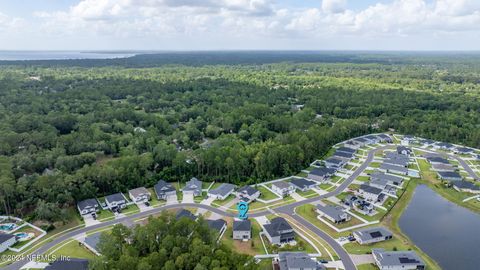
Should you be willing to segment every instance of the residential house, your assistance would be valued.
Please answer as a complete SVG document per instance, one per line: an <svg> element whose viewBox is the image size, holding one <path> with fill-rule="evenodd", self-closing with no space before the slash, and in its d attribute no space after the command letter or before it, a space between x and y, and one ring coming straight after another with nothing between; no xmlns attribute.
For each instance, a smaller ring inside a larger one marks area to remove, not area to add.
<svg viewBox="0 0 480 270"><path fill-rule="evenodd" d="M5 251L16 243L16 236L14 235L2 233L0 233L0 253L4 252Z"/></svg>
<svg viewBox="0 0 480 270"><path fill-rule="evenodd" d="M454 181L452 185L454 189L460 192L466 192L476 194L480 194L480 187L476 185L471 182L465 181L461 180L463 181Z"/></svg>
<svg viewBox="0 0 480 270"><path fill-rule="evenodd" d="M422 139L418 142L425 147L427 147L432 145L436 142L435 141L428 139Z"/></svg>
<svg viewBox="0 0 480 270"><path fill-rule="evenodd" d="M289 223L285 219L281 217L276 217L270 221L270 224L263 225L265 235L272 244L279 245L283 244L288 243L295 240L295 233L293 229Z"/></svg>
<svg viewBox="0 0 480 270"><path fill-rule="evenodd" d="M458 181L462 181L462 177L458 172L446 171L440 171L436 173L441 180L451 181L449 182Z"/></svg>
<svg viewBox="0 0 480 270"><path fill-rule="evenodd" d="M358 230L353 232L353 235L358 243L362 245L380 242L388 240L393 238L393 235L390 231L383 227L371 227L373 228L369 228Z"/></svg>
<svg viewBox="0 0 480 270"><path fill-rule="evenodd" d="M458 154L462 154L465 155L470 154L474 154L474 150L470 148L464 147L457 147L454 152Z"/></svg>
<svg viewBox="0 0 480 270"><path fill-rule="evenodd" d="M336 151L332 156L332 157L341 159L348 160L352 159L354 155L353 153L342 152L340 151Z"/></svg>
<svg viewBox="0 0 480 270"><path fill-rule="evenodd" d="M396 166L404 167L408 167L409 163L409 160L403 159L392 159L388 158L383 160L383 163Z"/></svg>
<svg viewBox="0 0 480 270"><path fill-rule="evenodd" d="M249 220L234 220L233 225L233 239L236 240L243 240L243 241L251 239L251 232L252 228L251 221Z"/></svg>
<svg viewBox="0 0 480 270"><path fill-rule="evenodd" d="M437 156L429 156L428 158L427 156L427 160L430 164L434 165L432 164L450 164L448 160L444 158Z"/></svg>
<svg viewBox="0 0 480 270"><path fill-rule="evenodd" d="M57 260L51 263L46 267L43 269L48 270L88 270L89 261L85 259L70 258L67 260Z"/></svg>
<svg viewBox="0 0 480 270"><path fill-rule="evenodd" d="M374 180L371 180L368 184L373 187L380 188L378 189L384 190L389 184L388 180L384 179L378 179Z"/></svg>
<svg viewBox="0 0 480 270"><path fill-rule="evenodd" d="M302 178L295 178L291 180L290 184L295 188L303 192L305 192L318 185L318 182L312 181Z"/></svg>
<svg viewBox="0 0 480 270"><path fill-rule="evenodd" d="M293 186L289 183L282 181L278 181L273 183L272 184L272 190L279 195L283 197L287 196L295 192L295 187Z"/></svg>
<svg viewBox="0 0 480 270"><path fill-rule="evenodd" d="M149 190L144 187L138 187L140 188L133 189L129 191L129 195L130 199L136 203L144 203L150 200L151 198L151 194Z"/></svg>
<svg viewBox="0 0 480 270"><path fill-rule="evenodd" d="M274 262L274 269L283 270L324 270L325 268L324 266L316 261L315 258L311 258L307 253L303 252L279 252L277 261Z"/></svg>
<svg viewBox="0 0 480 270"><path fill-rule="evenodd" d="M386 174L381 172L376 171L370 175L370 180L372 181L381 180L385 180L387 181L389 185L400 186L402 186L404 180L402 177L396 176L390 174Z"/></svg>
<svg viewBox="0 0 480 270"><path fill-rule="evenodd" d="M229 195L233 193L235 186L235 185L227 183L222 183L221 185L214 189L209 190L207 194L210 197L212 197L216 199L217 200L225 200Z"/></svg>
<svg viewBox="0 0 480 270"><path fill-rule="evenodd" d="M372 254L376 264L380 270L421 270L425 269L426 265L420 257L413 251L386 251L383 249L372 249Z"/></svg>
<svg viewBox="0 0 480 270"><path fill-rule="evenodd" d="M393 140L389 135L385 134L378 134L377 136L380 140L380 142L389 143L393 143Z"/></svg>
<svg viewBox="0 0 480 270"><path fill-rule="evenodd" d="M319 215L319 217L324 217L333 223L338 224L338 223L342 223L350 220L351 219L350 215L348 215L342 207L329 205L325 205L325 206L321 205L317 205L316 210L316 211Z"/></svg>
<svg viewBox="0 0 480 270"><path fill-rule="evenodd" d="M401 145L410 145L412 143L416 140L414 136L410 135L404 135L401 141Z"/></svg>
<svg viewBox="0 0 480 270"><path fill-rule="evenodd" d="M361 194L366 200L375 202L377 201L380 194L381 194L383 190L366 184L361 184L359 190L359 194Z"/></svg>
<svg viewBox="0 0 480 270"><path fill-rule="evenodd" d="M261 195L260 191L248 185L247 186L241 187L241 188L237 190L236 194L239 199L246 202L252 202L256 200Z"/></svg>
<svg viewBox="0 0 480 270"><path fill-rule="evenodd" d="M412 149L409 148L404 146L397 146L397 153L401 155L409 156L413 153Z"/></svg>
<svg viewBox="0 0 480 270"><path fill-rule="evenodd" d="M356 149L357 149L363 146L363 145L354 140L349 140L344 143L344 146L349 148Z"/></svg>
<svg viewBox="0 0 480 270"><path fill-rule="evenodd" d="M402 166L394 165L386 163L382 163L379 169L380 170L389 173L395 173L397 174L408 175L408 168Z"/></svg>
<svg viewBox="0 0 480 270"><path fill-rule="evenodd" d="M433 145L433 148L438 149L446 150L450 150L454 149L454 146L452 144L443 142L438 142Z"/></svg>
<svg viewBox="0 0 480 270"><path fill-rule="evenodd" d="M380 142L380 138L378 136L374 135L369 135L362 137L367 140L370 144L375 144L379 142Z"/></svg>
<svg viewBox="0 0 480 270"><path fill-rule="evenodd" d="M109 195L105 197L105 201L107 205L108 208L113 211L117 211L126 207L126 203L127 203L126 199L122 193L117 193L115 194Z"/></svg>
<svg viewBox="0 0 480 270"><path fill-rule="evenodd" d="M190 219L194 221L197 219L197 216L193 214L193 213L188 210L184 209L180 209L176 214L176 218L177 220L182 218L186 218Z"/></svg>
<svg viewBox="0 0 480 270"><path fill-rule="evenodd" d="M353 202L353 205L356 210L357 211L362 214L366 215L370 215L374 213L374 208L373 204L361 199L357 199L357 200ZM379 194L382 195L384 194Z"/></svg>
<svg viewBox="0 0 480 270"><path fill-rule="evenodd" d="M217 231L220 237L226 230L227 228L227 223L225 220L221 219L217 219L215 220L206 220L207 223L210 228L211 229Z"/></svg>
<svg viewBox="0 0 480 270"><path fill-rule="evenodd" d="M95 199L87 199L77 203L77 208L79 211L81 215L85 215L92 214L98 212L99 208L99 205L97 200Z"/></svg>
<svg viewBox="0 0 480 270"><path fill-rule="evenodd" d="M340 147L338 148L337 148L336 152L341 152L348 153L353 155L356 151L355 149L347 147Z"/></svg>
<svg viewBox="0 0 480 270"><path fill-rule="evenodd" d="M354 142L360 145L360 147L365 146L363 145L369 144L369 141L366 139L362 137L357 138L353 139Z"/></svg>
<svg viewBox="0 0 480 270"><path fill-rule="evenodd" d="M346 161L342 159L333 157L331 157L325 160L324 159L324 163L325 167L333 169L337 169L341 167L346 164Z"/></svg>
<svg viewBox="0 0 480 270"><path fill-rule="evenodd" d="M350 209L351 209L355 201L359 199L359 198L353 195L347 195L342 201L347 208Z"/></svg>
<svg viewBox="0 0 480 270"><path fill-rule="evenodd" d="M166 199L172 196L176 196L176 190L173 185L170 184L163 180L160 180L154 187L155 192L158 200L168 200Z"/></svg>
<svg viewBox="0 0 480 270"><path fill-rule="evenodd" d="M434 164L432 164L431 167L433 170L438 172L440 171L444 172L448 171L452 172L457 170L456 169L453 165L450 164L436 163Z"/></svg>
<svg viewBox="0 0 480 270"><path fill-rule="evenodd" d="M182 191L184 195L188 194L192 194L194 196L201 196L202 194L202 182L196 178L194 177L195 178L191 178L186 184Z"/></svg>
<svg viewBox="0 0 480 270"><path fill-rule="evenodd" d="M327 180L330 177L335 174L336 170L332 168L321 167L319 168L315 168L311 171L308 174L307 178L318 181L322 182Z"/></svg>

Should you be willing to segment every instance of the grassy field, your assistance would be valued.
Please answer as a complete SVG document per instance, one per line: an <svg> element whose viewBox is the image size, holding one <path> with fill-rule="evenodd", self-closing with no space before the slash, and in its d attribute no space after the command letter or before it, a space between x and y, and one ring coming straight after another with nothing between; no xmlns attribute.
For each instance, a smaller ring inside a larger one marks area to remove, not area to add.
<svg viewBox="0 0 480 270"><path fill-rule="evenodd" d="M214 200L212 203L213 206L218 206L216 207L228 204L230 202L236 198L233 194L229 195L225 200Z"/></svg>
<svg viewBox="0 0 480 270"><path fill-rule="evenodd" d="M100 210L98 214L97 212L97 219L101 221L106 221L111 220L115 218L114 214L109 210Z"/></svg>
<svg viewBox="0 0 480 270"><path fill-rule="evenodd" d="M357 270L378 270L378 267L376 265L372 264L360 264L362 265L357 265Z"/></svg>
<svg viewBox="0 0 480 270"><path fill-rule="evenodd" d="M79 241L73 240L62 247L53 253L52 255L56 255L57 257L62 256L68 256L72 258L93 259L94 259L96 255L87 249L83 246L81 244Z"/></svg>
<svg viewBox="0 0 480 270"><path fill-rule="evenodd" d="M233 218L229 218L227 221L228 226L226 231L221 240L222 244L227 246L239 253L244 254L252 255L265 254L265 251L262 244L259 233L260 233L261 229L260 225L253 219L251 219L252 227L252 239L246 242L238 240L234 240L232 237L233 233L232 230L233 222Z"/></svg>
<svg viewBox="0 0 480 270"><path fill-rule="evenodd" d="M313 197L318 195L315 191L311 190L308 190L304 192L302 191L297 191L297 192L300 196L308 198L309 197Z"/></svg>
<svg viewBox="0 0 480 270"><path fill-rule="evenodd" d="M333 187L332 189L333 185L327 183L323 183L318 186L320 189L329 191L329 190L333 189Z"/></svg>
<svg viewBox="0 0 480 270"><path fill-rule="evenodd" d="M355 179L359 181L365 182L370 180L370 177L366 176L359 176Z"/></svg>
<svg viewBox="0 0 480 270"><path fill-rule="evenodd" d="M375 168L379 168L381 164L380 162L371 162L369 166L370 167Z"/></svg>
<svg viewBox="0 0 480 270"><path fill-rule="evenodd" d="M255 188L261 192L261 194L259 198L263 200L269 200L276 199L279 197L274 194L274 193L270 191L266 188L260 185L259 185Z"/></svg>
<svg viewBox="0 0 480 270"><path fill-rule="evenodd" d="M324 231L333 237L337 238L342 236L346 236L350 234L347 232L339 233L331 228L321 221L317 219L318 214L315 211L315 206L311 204L306 204L296 208L296 213L320 229Z"/></svg>

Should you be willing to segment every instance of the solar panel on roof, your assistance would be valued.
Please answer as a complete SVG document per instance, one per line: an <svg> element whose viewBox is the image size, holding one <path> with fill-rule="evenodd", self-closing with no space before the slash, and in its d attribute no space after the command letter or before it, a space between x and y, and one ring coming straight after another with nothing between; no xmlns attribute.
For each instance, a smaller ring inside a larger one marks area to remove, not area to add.
<svg viewBox="0 0 480 270"><path fill-rule="evenodd" d="M383 236L381 232L377 231L373 231L375 232L370 232L370 236L373 238L383 237L381 236Z"/></svg>
<svg viewBox="0 0 480 270"><path fill-rule="evenodd" d="M418 260L405 257L399 257L399 259L400 263L404 264L411 263L419 263L419 261Z"/></svg>

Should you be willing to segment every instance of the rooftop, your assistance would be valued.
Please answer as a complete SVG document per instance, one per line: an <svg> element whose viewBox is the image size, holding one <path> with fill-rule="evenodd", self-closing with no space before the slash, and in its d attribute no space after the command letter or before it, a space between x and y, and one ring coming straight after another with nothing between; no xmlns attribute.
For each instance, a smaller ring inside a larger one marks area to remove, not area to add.
<svg viewBox="0 0 480 270"><path fill-rule="evenodd" d="M112 194L105 197L105 200L109 202L116 202L125 200L125 198L122 193L114 193L116 194Z"/></svg>
<svg viewBox="0 0 480 270"><path fill-rule="evenodd" d="M235 186L235 185L227 183L223 183L215 189L209 190L208 194L209 193L215 195L220 195L224 196L228 194L234 190Z"/></svg>
<svg viewBox="0 0 480 270"><path fill-rule="evenodd" d="M372 253L378 262L382 266L394 266L403 267L407 265L425 265L422 259L413 251L385 251L382 249L372 249Z"/></svg>
<svg viewBox="0 0 480 270"><path fill-rule="evenodd" d="M272 186L275 186L280 189L286 189L290 188L291 185L289 185L291 184L283 181L278 181L273 183L272 182Z"/></svg>
<svg viewBox="0 0 480 270"><path fill-rule="evenodd" d="M378 195L379 194L383 191L382 190L378 188L365 184L361 184L359 189L364 191L364 192Z"/></svg>
<svg viewBox="0 0 480 270"><path fill-rule="evenodd" d="M98 206L98 201L95 199L87 199L82 201L81 201L77 203L77 206L81 209L83 209L87 207L93 207Z"/></svg>
<svg viewBox="0 0 480 270"><path fill-rule="evenodd" d="M384 238L388 236L392 236L392 234L390 231L383 227L372 227L374 228L369 228L358 230L354 232L356 238L360 238L362 241L366 241L378 238Z"/></svg>
<svg viewBox="0 0 480 270"><path fill-rule="evenodd" d="M138 187L140 188L133 189L128 192L132 195L132 196L137 197L144 194L150 194L150 192L144 187Z"/></svg>
<svg viewBox="0 0 480 270"><path fill-rule="evenodd" d="M308 180L307 180L303 178L297 179L299 178L294 178L290 183L302 189L309 186L317 184L316 183L316 182Z"/></svg>
<svg viewBox="0 0 480 270"><path fill-rule="evenodd" d="M218 219L216 220L207 220L207 223L210 228L219 232L219 230L220 232L225 225L226 225L226 221L222 219Z"/></svg>
<svg viewBox="0 0 480 270"><path fill-rule="evenodd" d="M333 219L336 220L340 220L344 219L342 217L345 213L344 209L340 207L336 206L328 205L323 206L321 205L317 205L317 209L321 212Z"/></svg>
<svg viewBox="0 0 480 270"><path fill-rule="evenodd" d="M319 176L326 176L334 174L336 171L335 169L323 167L318 167L320 168L315 168L308 174L311 174Z"/></svg>
<svg viewBox="0 0 480 270"><path fill-rule="evenodd" d="M249 220L234 220L233 225L233 231L251 231L251 221Z"/></svg>
<svg viewBox="0 0 480 270"><path fill-rule="evenodd" d="M159 180L157 184L154 187L156 193L158 194L162 194L173 191L176 191L176 189L169 183L163 180Z"/></svg>
<svg viewBox="0 0 480 270"><path fill-rule="evenodd" d="M278 254L279 258L279 266L280 270L299 269L317 269L317 262L314 260L307 254L303 252L281 252Z"/></svg>
<svg viewBox="0 0 480 270"><path fill-rule="evenodd" d="M466 181L457 181L452 184L458 188L463 189L477 190L480 190L480 187L470 182Z"/></svg>
<svg viewBox="0 0 480 270"><path fill-rule="evenodd" d="M88 268L88 260L84 259L79 259L71 258L68 260L59 260L55 261L45 268L45 270L87 270Z"/></svg>

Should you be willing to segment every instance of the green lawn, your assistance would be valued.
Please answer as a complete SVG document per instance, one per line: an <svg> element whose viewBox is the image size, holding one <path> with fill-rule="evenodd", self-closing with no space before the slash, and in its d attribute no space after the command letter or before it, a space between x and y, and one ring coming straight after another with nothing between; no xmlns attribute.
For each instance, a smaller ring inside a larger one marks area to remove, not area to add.
<svg viewBox="0 0 480 270"><path fill-rule="evenodd" d="M97 212L97 219L100 221L105 221L110 220L115 218L113 213L109 210L100 210L98 214Z"/></svg>
<svg viewBox="0 0 480 270"><path fill-rule="evenodd" d="M299 173L295 176L302 177L306 177L309 175L305 172L301 172Z"/></svg>
<svg viewBox="0 0 480 270"><path fill-rule="evenodd" d="M202 182L202 189L206 189L210 186L212 182Z"/></svg>
<svg viewBox="0 0 480 270"><path fill-rule="evenodd" d="M318 195L315 191L311 190L308 190L304 192L302 191L297 191L297 192L300 196L308 198L309 197L313 197Z"/></svg>
<svg viewBox="0 0 480 270"><path fill-rule="evenodd" d="M58 257L61 256L68 256L72 258L93 259L97 256L95 254L91 252L83 246L81 244L79 241L73 240L53 253L52 255L54 255Z"/></svg>
<svg viewBox="0 0 480 270"><path fill-rule="evenodd" d="M372 264L360 264L362 265L357 265L357 270L377 270L379 269L376 265Z"/></svg>
<svg viewBox="0 0 480 270"><path fill-rule="evenodd" d="M233 196L235 195L230 194L225 200L215 200L211 203L213 204L211 205L218 206L224 205L228 203L237 197Z"/></svg>
<svg viewBox="0 0 480 270"><path fill-rule="evenodd" d="M381 163L379 162L371 162L369 165L369 167L375 168L379 168L381 165Z"/></svg>
<svg viewBox="0 0 480 270"><path fill-rule="evenodd" d="M275 253L289 251L294 251L294 252L298 251L302 251L308 253L315 253L317 252L315 248L299 236L297 235L295 238L296 242L297 242L295 246L285 245L284 247L280 247L276 245L272 245L270 244L268 239L264 236L262 236L265 243L268 251L270 252L268 253Z"/></svg>
<svg viewBox="0 0 480 270"><path fill-rule="evenodd" d="M150 203L153 207L165 204L165 201L161 200L158 200L156 194L154 190L154 188L149 188L149 190L151 193L152 194L151 197Z"/></svg>
<svg viewBox="0 0 480 270"><path fill-rule="evenodd" d="M356 180L365 182L370 180L370 177L368 176L358 176L356 179Z"/></svg>
<svg viewBox="0 0 480 270"><path fill-rule="evenodd" d="M274 194L274 193L270 191L266 188L260 185L257 185L256 189L260 191L261 193L261 194L259 198L263 200L269 200L276 199L279 197Z"/></svg>
<svg viewBox="0 0 480 270"><path fill-rule="evenodd" d="M296 213L300 216L304 218L311 223L331 236L335 238L342 236L348 236L350 233L347 232L339 233L334 230L318 219L317 218L318 214L315 211L315 206L311 204L306 204L296 208Z"/></svg>
<svg viewBox="0 0 480 270"><path fill-rule="evenodd" d="M365 245L361 245L356 242L352 242L344 245L344 247L347 251L348 252L352 254L370 254L373 248L382 248L388 251L401 250L407 250L411 247L402 242L399 238L394 236L392 239L376 243Z"/></svg>
<svg viewBox="0 0 480 270"><path fill-rule="evenodd" d="M140 211L139 207L135 204L133 204L126 207L127 208L122 209L122 213L123 213L128 216L128 215L132 215L136 213L139 213Z"/></svg>
<svg viewBox="0 0 480 270"><path fill-rule="evenodd" d="M332 184L324 183L323 183L319 185L319 188L323 190L333 190L332 186L333 188L333 185Z"/></svg>
<svg viewBox="0 0 480 270"><path fill-rule="evenodd" d="M259 233L260 233L261 229L260 225L253 219L251 219L252 229L252 237L249 241L245 242L238 240L234 240L232 237L233 233L232 232L232 219L229 219L228 222L229 223L226 231L221 240L222 244L227 246L239 253L244 254L251 255L266 254L262 244Z"/></svg>

